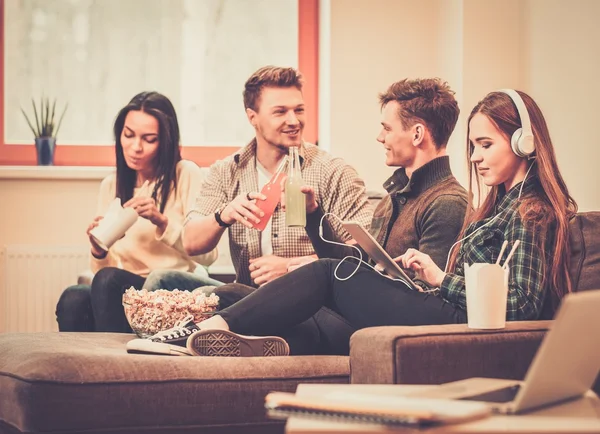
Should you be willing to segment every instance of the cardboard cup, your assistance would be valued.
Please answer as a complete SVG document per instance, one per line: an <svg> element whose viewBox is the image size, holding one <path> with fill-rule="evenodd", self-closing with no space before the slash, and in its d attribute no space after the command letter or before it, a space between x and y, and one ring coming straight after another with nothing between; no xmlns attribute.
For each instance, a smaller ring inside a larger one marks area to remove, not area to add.
<svg viewBox="0 0 600 434"><path fill-rule="evenodd" d="M496 264L477 263L470 266L465 263L465 275L468 327L475 329L501 329L505 327L506 323L507 296L508 294L508 277L509 271Z"/></svg>
<svg viewBox="0 0 600 434"><path fill-rule="evenodd" d="M116 198L110 205L104 217L99 223L97 227L90 231L90 235L98 245L101 248L106 251L118 240L123 237L128 229L137 221L138 215L136 211L132 208L124 208L121 206L120 199Z"/></svg>

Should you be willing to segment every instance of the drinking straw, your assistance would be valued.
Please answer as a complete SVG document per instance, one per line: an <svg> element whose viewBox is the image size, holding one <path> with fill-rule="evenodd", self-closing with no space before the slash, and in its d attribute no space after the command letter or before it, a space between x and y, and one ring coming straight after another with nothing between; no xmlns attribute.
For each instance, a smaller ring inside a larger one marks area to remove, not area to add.
<svg viewBox="0 0 600 434"><path fill-rule="evenodd" d="M510 251L507 258L502 267L505 269L507 268L508 263L511 259L513 255L520 243L520 240L517 240Z"/></svg>

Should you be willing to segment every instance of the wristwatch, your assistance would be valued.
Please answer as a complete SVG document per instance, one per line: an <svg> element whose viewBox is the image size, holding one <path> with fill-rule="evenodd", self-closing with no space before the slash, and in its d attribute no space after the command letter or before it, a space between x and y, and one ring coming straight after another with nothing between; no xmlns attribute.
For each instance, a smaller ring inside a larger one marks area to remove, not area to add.
<svg viewBox="0 0 600 434"><path fill-rule="evenodd" d="M220 227L222 227L226 228L230 227L233 223L229 224L225 223L221 218L221 212L223 211L224 207L222 207L216 211L214 215L216 221Z"/></svg>

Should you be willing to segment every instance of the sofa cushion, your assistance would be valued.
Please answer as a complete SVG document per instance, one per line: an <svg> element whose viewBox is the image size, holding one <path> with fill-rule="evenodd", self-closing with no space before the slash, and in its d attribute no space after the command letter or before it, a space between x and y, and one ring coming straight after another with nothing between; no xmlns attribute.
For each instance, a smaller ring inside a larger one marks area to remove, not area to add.
<svg viewBox="0 0 600 434"><path fill-rule="evenodd" d="M134 335L102 333L7 333L0 336L0 422L22 432L56 432L94 430L105 432L180 432L200 427L206 432L228 432L235 427L241 427L244 432L266 432L274 428L282 432L282 422L270 421L265 417L263 405L265 395L270 391L293 391L300 382L348 383L349 358L338 356L307 356L256 358L180 357L126 353L125 344Z"/></svg>
<svg viewBox="0 0 600 434"><path fill-rule="evenodd" d="M584 212L578 214L571 220L569 229L571 253L570 264L570 275L574 290L579 291L594 289L600 289L600 212Z"/></svg>
<svg viewBox="0 0 600 434"><path fill-rule="evenodd" d="M569 222L569 245L570 249L569 266L569 274L571 281L573 291L581 291L595 289L600 289L600 212L583 212L575 215ZM553 319L556 312L556 302L553 297L546 297L542 309L539 319L548 320Z"/></svg>

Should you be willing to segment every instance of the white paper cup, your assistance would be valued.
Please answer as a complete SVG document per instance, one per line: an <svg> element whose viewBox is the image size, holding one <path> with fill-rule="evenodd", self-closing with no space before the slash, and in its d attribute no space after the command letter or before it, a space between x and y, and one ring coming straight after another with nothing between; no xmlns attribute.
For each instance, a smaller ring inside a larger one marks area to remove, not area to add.
<svg viewBox="0 0 600 434"><path fill-rule="evenodd" d="M507 300L508 290L508 269L503 269L500 265L483 263L477 263L470 266L465 263L465 274L466 296L468 327L475 329L501 329L505 327L506 321Z"/></svg>
<svg viewBox="0 0 600 434"><path fill-rule="evenodd" d="M132 208L121 208L120 199L116 198L111 204L106 214L97 227L90 231L90 235L99 247L106 251L118 240L123 237L128 229L137 221L138 215L136 211Z"/></svg>

